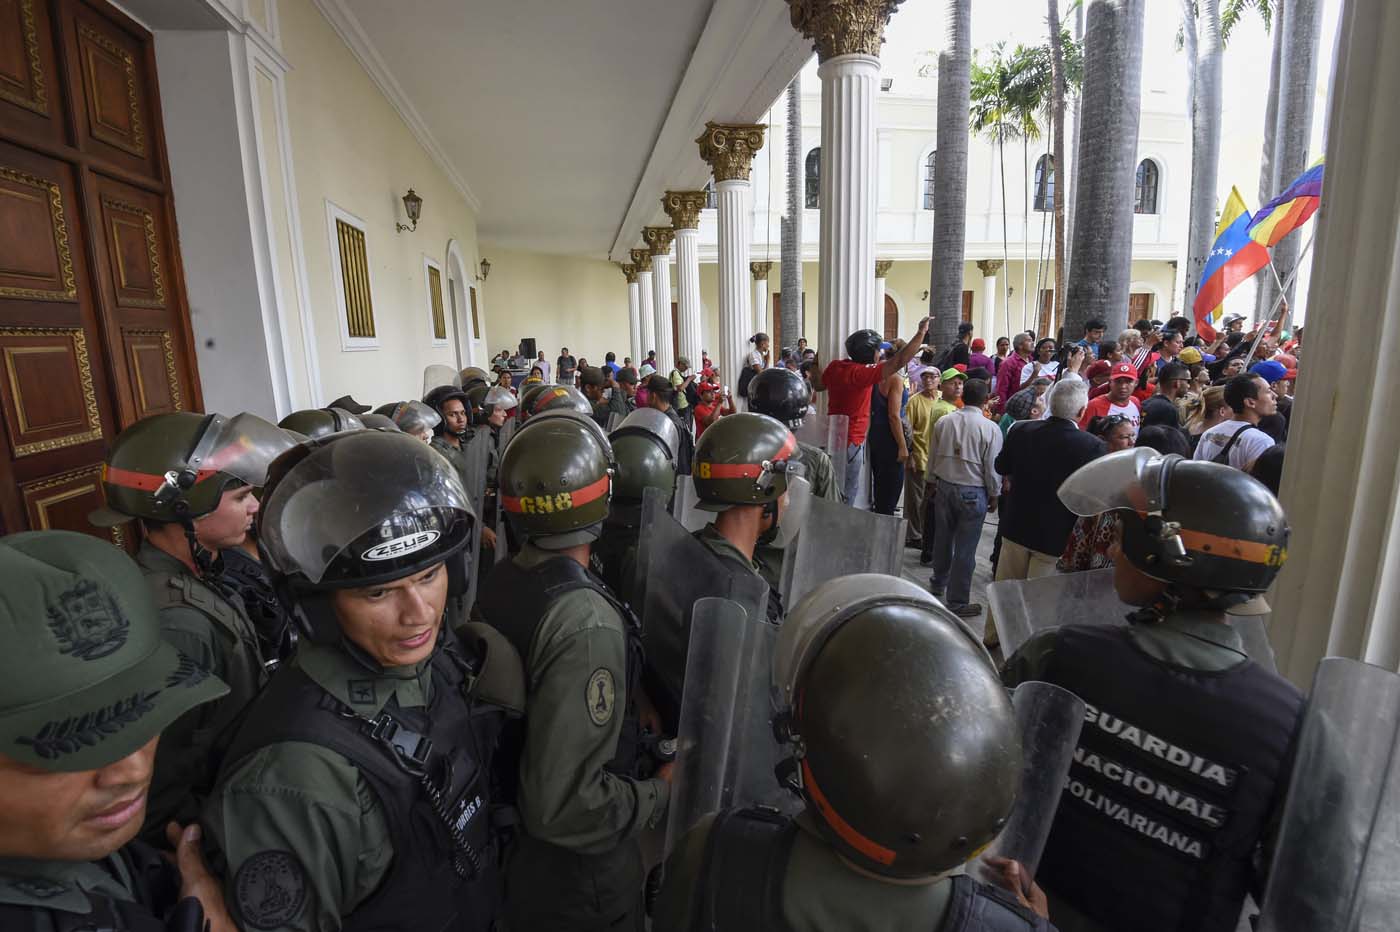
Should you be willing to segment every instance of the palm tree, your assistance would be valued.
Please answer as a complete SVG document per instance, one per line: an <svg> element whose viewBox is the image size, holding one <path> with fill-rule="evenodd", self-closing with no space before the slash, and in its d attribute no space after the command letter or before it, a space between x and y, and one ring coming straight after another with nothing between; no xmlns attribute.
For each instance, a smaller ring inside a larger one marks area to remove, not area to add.
<svg viewBox="0 0 1400 932"><path fill-rule="evenodd" d="M1009 102L1023 148L1023 239L1022 326L1026 326L1029 295L1028 287L1030 208L1030 175L1029 142L1040 139L1042 134L1039 118L1050 93L1051 72L1048 66L1048 57L1044 48L1031 49L1019 44L1010 58L1008 92Z"/></svg>
<svg viewBox="0 0 1400 932"><path fill-rule="evenodd" d="M1183 307L1190 307L1213 242L1214 232L1216 195L1221 139L1223 34L1221 21L1220 0L1183 0L1183 29L1188 62L1192 135L1192 161L1188 231L1188 244Z"/></svg>
<svg viewBox="0 0 1400 932"><path fill-rule="evenodd" d="M1005 156L1004 150L1006 141L1014 139L1018 129L1012 107L1009 89L1011 74L1004 43L999 43L991 48L989 63L984 66L980 60L980 54L973 57L970 66L970 131L983 134L996 144L999 159L1003 242L1003 304L1006 332L1010 334L1009 285L1009 240L1007 228Z"/></svg>
<svg viewBox="0 0 1400 932"><path fill-rule="evenodd" d="M1082 335L1086 320L1099 317L1112 327L1125 321L1129 295L1133 230L1133 200L1139 123L1145 0L1089 0L1086 13L1085 64L1081 134L1094 145L1081 147L1074 192L1077 216L1072 247L1074 257L1067 285L1065 335L1070 340Z"/></svg>
<svg viewBox="0 0 1400 932"><path fill-rule="evenodd" d="M969 127L966 115L970 108L971 62L971 0L947 0L945 7L946 40L938 59L937 88L936 164L933 192L934 211L929 311L933 321L929 337L938 347L952 346L960 322L966 235L966 212ZM1003 204L1003 228L1005 232L1005 217Z"/></svg>
<svg viewBox="0 0 1400 932"><path fill-rule="evenodd" d="M794 76L787 89L786 110L786 175L787 187L786 212L780 227L780 329L783 341L796 348L798 339L803 336L801 315L802 299L802 241L803 231L800 72ZM831 348L823 348L823 352L831 352Z"/></svg>
<svg viewBox="0 0 1400 932"><path fill-rule="evenodd" d="M1052 151L1048 177L1054 179L1052 208L1054 231L1054 303L1052 324L1063 320L1064 296L1063 257L1065 253L1065 224L1063 172L1065 164L1065 146L1064 123L1066 108L1066 85L1064 67L1065 34L1062 29L1058 7L1059 0L1048 0L1047 24L1050 44L1052 76L1050 115L1052 134Z"/></svg>

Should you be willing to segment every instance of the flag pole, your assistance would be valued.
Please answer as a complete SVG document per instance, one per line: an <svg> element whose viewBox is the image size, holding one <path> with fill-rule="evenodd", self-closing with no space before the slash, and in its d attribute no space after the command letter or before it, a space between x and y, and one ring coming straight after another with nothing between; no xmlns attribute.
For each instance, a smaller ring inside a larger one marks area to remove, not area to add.
<svg viewBox="0 0 1400 932"><path fill-rule="evenodd" d="M1261 324L1254 340L1246 357L1246 367L1253 360L1254 354L1268 328L1274 321L1284 300L1287 289L1293 283L1302 264L1315 238L1316 228L1314 228L1299 254L1299 259L1290 273L1287 279L1279 282L1279 294L1275 301L1266 321ZM1269 267L1273 268L1273 263L1271 258Z"/></svg>

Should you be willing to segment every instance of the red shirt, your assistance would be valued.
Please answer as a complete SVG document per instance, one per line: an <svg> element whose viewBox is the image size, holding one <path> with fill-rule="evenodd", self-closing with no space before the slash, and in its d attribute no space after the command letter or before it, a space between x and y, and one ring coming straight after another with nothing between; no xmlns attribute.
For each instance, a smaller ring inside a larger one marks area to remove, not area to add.
<svg viewBox="0 0 1400 932"><path fill-rule="evenodd" d="M859 445L865 442L868 431L872 388L882 379L882 369L880 365L859 363L851 360L842 359L831 362L822 372L822 382L828 394L828 414L848 416L849 422L848 445Z"/></svg>
<svg viewBox="0 0 1400 932"><path fill-rule="evenodd" d="M1135 396L1130 396L1126 402L1119 404L1112 401L1106 393L1090 400L1084 415L1080 420L1079 425L1081 429L1086 429L1094 417L1102 417L1107 415L1111 406L1124 407L1131 407L1138 410L1137 416L1140 421L1140 403ZM1134 424L1134 434L1138 425Z"/></svg>
<svg viewBox="0 0 1400 932"><path fill-rule="evenodd" d="M1030 357L1023 357L1018 353L1014 352L1003 359L998 369L996 378L997 382L996 396L1000 399L998 410L1004 411L1006 403L1012 395L1021 389L1021 373L1026 363L1030 362Z"/></svg>
<svg viewBox="0 0 1400 932"><path fill-rule="evenodd" d="M707 405L702 402L697 404L693 413L695 426L695 433L697 442L707 426L706 421L718 406L718 401L714 404Z"/></svg>

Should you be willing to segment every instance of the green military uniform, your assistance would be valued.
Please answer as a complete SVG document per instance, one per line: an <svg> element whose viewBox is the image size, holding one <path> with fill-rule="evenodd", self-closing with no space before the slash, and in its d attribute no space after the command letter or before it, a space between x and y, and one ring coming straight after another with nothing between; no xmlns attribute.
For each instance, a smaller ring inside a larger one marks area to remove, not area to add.
<svg viewBox="0 0 1400 932"><path fill-rule="evenodd" d="M230 686L225 698L197 707L169 726L159 747L143 837L152 844L163 845L165 824L173 819L183 825L195 819L207 794L213 789L221 756L232 738L233 729L243 710L267 683L267 668L257 632L239 600L230 599L218 586L195 576L185 565L149 542L143 543L135 557L150 586L164 638Z"/></svg>
<svg viewBox="0 0 1400 932"><path fill-rule="evenodd" d="M709 524L691 535L714 554L725 560L736 564L760 576L765 576L765 567L756 559L749 558L717 530L714 524ZM782 564L779 557L779 566Z"/></svg>
<svg viewBox="0 0 1400 932"><path fill-rule="evenodd" d="M636 409L635 400L627 396L624 390L619 386L615 386L608 401L607 409L608 419L615 415L619 421Z"/></svg>
<svg viewBox="0 0 1400 932"><path fill-rule="evenodd" d="M639 833L660 823L669 801L669 784L660 779L640 780L606 769L619 752L627 706L628 636L623 618L608 600L591 589L575 588L551 600L540 618L524 658L527 686L525 744L521 761L518 803L524 827L507 867L507 913L513 929L544 930L552 929L641 928L640 895L644 877ZM567 558L527 543L512 562L521 571L530 572L548 561ZM490 613L489 593L483 593L483 609Z"/></svg>
<svg viewBox="0 0 1400 932"><path fill-rule="evenodd" d="M810 485L812 497L838 502L842 500L842 491L834 481L830 457L826 452L815 446L799 440L798 445L801 452L801 461L805 469L804 477Z"/></svg>
<svg viewBox="0 0 1400 932"><path fill-rule="evenodd" d="M82 862L0 857L0 922L7 931L65 929L128 932L163 932L167 927L162 917L175 905L179 878L154 850L136 842L102 859Z"/></svg>
<svg viewBox="0 0 1400 932"><path fill-rule="evenodd" d="M438 434L430 442L430 446L444 456L450 462L464 486L469 486L469 478L467 474L467 465L460 446L451 443L445 434Z"/></svg>

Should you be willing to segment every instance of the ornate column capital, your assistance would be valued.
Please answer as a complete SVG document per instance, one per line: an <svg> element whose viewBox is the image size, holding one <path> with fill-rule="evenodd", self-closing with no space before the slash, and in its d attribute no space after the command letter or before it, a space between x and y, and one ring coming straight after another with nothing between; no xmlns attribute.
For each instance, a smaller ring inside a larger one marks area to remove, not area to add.
<svg viewBox="0 0 1400 932"><path fill-rule="evenodd" d="M874 270L876 279L885 278L892 267L894 260L876 260Z"/></svg>
<svg viewBox="0 0 1400 932"><path fill-rule="evenodd" d="M652 257L668 255L676 233L671 227L659 226L649 226L643 228L642 235Z"/></svg>
<svg viewBox="0 0 1400 932"><path fill-rule="evenodd" d="M626 277L626 281L630 284L634 284L638 282L637 273L637 269L635 265L631 263L620 263L615 263Z"/></svg>
<svg viewBox="0 0 1400 932"><path fill-rule="evenodd" d="M997 275L1004 265L1004 260L993 259L987 260L978 260L976 264L985 277L991 277Z"/></svg>
<svg viewBox="0 0 1400 932"><path fill-rule="evenodd" d="M883 31L895 9L904 0L787 0L793 27L812 41L820 62L842 55L859 54L878 57L883 40Z"/></svg>
<svg viewBox="0 0 1400 932"><path fill-rule="evenodd" d="M706 125L705 130L696 141L699 146L701 158L710 166L716 183L734 180L745 181L749 179L753 156L763 147L766 125L721 124L710 121Z"/></svg>
<svg viewBox="0 0 1400 932"><path fill-rule="evenodd" d="M664 212L671 218L673 229L698 229L700 212L705 208L707 197L705 190L698 191L666 191L661 200Z"/></svg>
<svg viewBox="0 0 1400 932"><path fill-rule="evenodd" d="M758 281L766 281L773 265L772 261L754 261L749 263L750 270L753 280Z"/></svg>
<svg viewBox="0 0 1400 932"><path fill-rule="evenodd" d="M635 248L630 250L630 255L637 272L648 272L652 270L652 256L648 249L642 248Z"/></svg>

